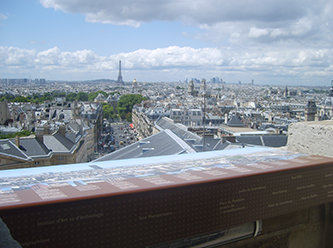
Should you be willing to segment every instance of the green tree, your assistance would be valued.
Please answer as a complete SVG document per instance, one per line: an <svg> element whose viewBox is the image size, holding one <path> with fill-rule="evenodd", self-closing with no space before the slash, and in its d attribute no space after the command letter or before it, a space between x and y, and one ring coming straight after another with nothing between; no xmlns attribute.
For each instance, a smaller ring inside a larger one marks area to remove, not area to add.
<svg viewBox="0 0 333 248"><path fill-rule="evenodd" d="M66 101L75 101L77 97L77 93L70 93L66 95Z"/></svg>
<svg viewBox="0 0 333 248"><path fill-rule="evenodd" d="M107 103L102 103L103 114L103 118L104 118L108 119L113 118L115 117L113 107Z"/></svg>
<svg viewBox="0 0 333 248"><path fill-rule="evenodd" d="M31 133L31 131L25 130L24 131L13 133L15 134L8 134L6 135L1 133L0 135L0 139L6 139L15 138L17 136L22 137L29 136Z"/></svg>
<svg viewBox="0 0 333 248"><path fill-rule="evenodd" d="M53 92L52 96L53 94L53 97L66 97L66 93L64 92Z"/></svg>
<svg viewBox="0 0 333 248"><path fill-rule="evenodd" d="M132 113L127 113L125 118L127 122L132 122Z"/></svg>
<svg viewBox="0 0 333 248"><path fill-rule="evenodd" d="M15 98L15 96L11 94L6 94L2 96L0 100L3 101L8 100L6 101L10 101Z"/></svg>
<svg viewBox="0 0 333 248"><path fill-rule="evenodd" d="M137 94L127 94L121 96L117 104L117 111L119 115L122 119L125 119L127 114L132 112L132 109L134 105L140 103L144 100L147 99L142 96L143 95Z"/></svg>
<svg viewBox="0 0 333 248"><path fill-rule="evenodd" d="M22 96L17 96L16 98L11 101L14 102L29 102L29 101L26 97Z"/></svg>
<svg viewBox="0 0 333 248"><path fill-rule="evenodd" d="M88 101L88 94L84 92L79 92L77 95L76 100L79 101Z"/></svg>
<svg viewBox="0 0 333 248"><path fill-rule="evenodd" d="M107 97L108 95L109 94L104 91L100 90L96 92L93 92L89 93L88 97L88 101L94 101L94 100L100 93L104 95L104 97Z"/></svg>
<svg viewBox="0 0 333 248"><path fill-rule="evenodd" d="M47 92L48 93L45 93L41 99L41 102L48 101L52 101L53 99L53 95L52 97L51 93Z"/></svg>

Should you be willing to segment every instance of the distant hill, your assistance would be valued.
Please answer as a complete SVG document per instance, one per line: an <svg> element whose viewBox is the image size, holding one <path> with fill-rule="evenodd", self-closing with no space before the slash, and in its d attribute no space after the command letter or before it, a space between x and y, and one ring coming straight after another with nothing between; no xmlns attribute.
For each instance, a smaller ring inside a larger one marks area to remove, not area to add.
<svg viewBox="0 0 333 248"><path fill-rule="evenodd" d="M116 80L106 79L94 79L96 80L91 80L89 81L96 82L116 82Z"/></svg>

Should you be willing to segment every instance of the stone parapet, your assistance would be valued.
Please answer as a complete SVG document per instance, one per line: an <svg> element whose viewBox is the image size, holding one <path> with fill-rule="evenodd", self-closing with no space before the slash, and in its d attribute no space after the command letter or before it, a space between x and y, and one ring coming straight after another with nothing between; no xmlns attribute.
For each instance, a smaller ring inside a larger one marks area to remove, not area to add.
<svg viewBox="0 0 333 248"><path fill-rule="evenodd" d="M325 156L333 157L333 120L329 120L325 121L320 121L304 122L296 123L289 125L288 146L288 150L298 152L309 154Z"/></svg>

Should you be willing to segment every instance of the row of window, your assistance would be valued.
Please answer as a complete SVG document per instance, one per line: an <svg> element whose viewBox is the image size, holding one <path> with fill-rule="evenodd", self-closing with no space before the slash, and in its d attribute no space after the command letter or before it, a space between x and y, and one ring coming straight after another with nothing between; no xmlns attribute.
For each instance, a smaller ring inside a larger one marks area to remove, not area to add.
<svg viewBox="0 0 333 248"><path fill-rule="evenodd" d="M201 116L201 112L199 111L192 111L194 112L188 111L174 111L173 110L172 115L190 115L197 116L195 115Z"/></svg>

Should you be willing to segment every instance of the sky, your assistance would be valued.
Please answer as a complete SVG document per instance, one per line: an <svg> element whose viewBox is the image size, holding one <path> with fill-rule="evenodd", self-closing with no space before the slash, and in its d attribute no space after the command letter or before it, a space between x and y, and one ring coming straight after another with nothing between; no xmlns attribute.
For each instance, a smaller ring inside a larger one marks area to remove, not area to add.
<svg viewBox="0 0 333 248"><path fill-rule="evenodd" d="M122 76L124 81L155 82L176 82L194 78L209 78L218 77L228 83L241 82L248 85L253 79L255 84L322 86L330 86L333 75L333 0L239 0L235 1L225 0L64 0L0 0L0 78L44 78L48 80L66 80L117 79L119 59L122 63Z"/></svg>

